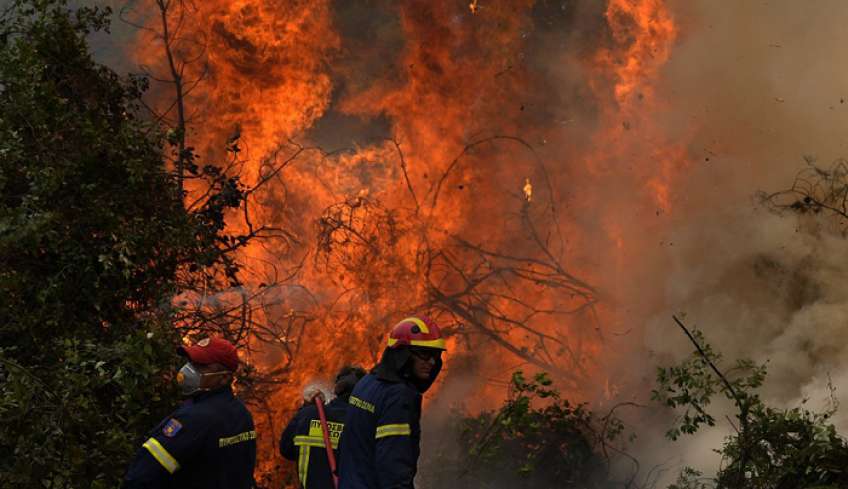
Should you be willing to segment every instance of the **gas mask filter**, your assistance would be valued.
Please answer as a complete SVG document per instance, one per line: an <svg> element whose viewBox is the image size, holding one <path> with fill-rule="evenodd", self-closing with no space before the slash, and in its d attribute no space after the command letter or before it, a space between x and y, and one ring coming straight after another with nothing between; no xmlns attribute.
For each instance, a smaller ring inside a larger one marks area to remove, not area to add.
<svg viewBox="0 0 848 489"><path fill-rule="evenodd" d="M190 396L196 393L209 390L209 388L201 387L203 377L208 376L213 376L225 374L229 374L229 371L223 371L208 373L201 373L190 362L186 362L178 372L176 378L177 382L180 386L181 392L184 396Z"/></svg>

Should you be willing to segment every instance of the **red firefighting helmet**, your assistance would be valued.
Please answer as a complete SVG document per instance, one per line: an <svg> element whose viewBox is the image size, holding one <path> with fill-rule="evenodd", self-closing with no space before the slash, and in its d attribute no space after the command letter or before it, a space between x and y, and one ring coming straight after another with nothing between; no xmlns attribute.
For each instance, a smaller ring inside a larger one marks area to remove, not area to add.
<svg viewBox="0 0 848 489"><path fill-rule="evenodd" d="M388 342L388 348L397 348L403 346L414 346L446 350L445 341L442 337L440 329L435 322L424 316L418 317L409 317L401 321L395 325L389 335Z"/></svg>

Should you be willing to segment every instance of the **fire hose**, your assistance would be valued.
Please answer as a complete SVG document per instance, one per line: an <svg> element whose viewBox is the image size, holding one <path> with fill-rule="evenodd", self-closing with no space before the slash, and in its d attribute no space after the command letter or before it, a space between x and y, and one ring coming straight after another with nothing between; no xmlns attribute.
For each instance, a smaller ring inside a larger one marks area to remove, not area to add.
<svg viewBox="0 0 848 489"><path fill-rule="evenodd" d="M335 489L338 489L338 477L336 471L336 460L330 440L329 431L323 404L321 396L316 396L314 399L318 412L322 429L323 438L333 482Z"/></svg>

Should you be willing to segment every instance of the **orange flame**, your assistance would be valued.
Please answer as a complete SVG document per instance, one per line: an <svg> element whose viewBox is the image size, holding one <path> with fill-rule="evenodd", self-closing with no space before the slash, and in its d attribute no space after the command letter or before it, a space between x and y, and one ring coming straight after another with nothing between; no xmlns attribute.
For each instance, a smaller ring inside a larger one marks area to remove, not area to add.
<svg viewBox="0 0 848 489"><path fill-rule="evenodd" d="M253 277L246 288L268 301L257 319L273 325L262 349L258 343L250 360L264 372L276 372L282 383L256 414L263 430L261 471L276 481L275 440L285 419L299 403L301 386L347 362L373 363L381 350L384 332L398 312L430 305L434 286L460 293L463 274L450 271L455 259L476 263L474 271L494 269L498 255L469 252L470 247L507 252L527 249L547 260L538 249L563 237L554 254L574 268L572 257L602 252L623 261L636 241L621 217L622 206L672 210L672 184L686 161L684 145L667 140L653 120L662 103L656 86L678 32L663 0L609 0L604 16L607 31L597 34L598 50L578 54L588 73L585 80L599 124L589 130L590 147L585 148L555 120L557 92L553 63L569 47L548 39L560 33L536 33L564 21L531 0L462 5L425 0L381 4L366 13L345 2L289 0L208 0L196 3L186 22L174 17L183 58L200 60L185 66L186 79L199 81L187 100L195 112L190 139L206 159L222 160L224 143L236 131L242 151L234 168L248 185L265 182L252 201L251 219L287 230L285 243L253 243L241 256ZM540 279L531 290L522 290L535 313L488 290L487 305L503 313L523 318L525 329L504 330L485 359L465 349L498 333L471 328L466 320L444 326L455 334L447 367L474 364L479 377L503 374L504 365L521 365L521 354L543 355L575 376L571 386L578 391L593 378L608 391L615 390L596 369L603 343L590 325L592 304L561 321L537 312L576 308L579 293L548 288ZM596 244L565 199L577 194L607 232L602 245ZM138 61L161 74L161 42L143 30L134 50ZM620 176L632 197L625 203L596 203L591 191ZM350 129L360 138L332 155L308 146ZM469 406L490 406L503 390L483 383L471 390ZM584 264L568 271L591 282L601 273ZM561 351L546 351L538 337L554 337L563 341ZM346 235L315 233L315 222L348 230ZM292 270L288 283L267 289L261 286L284 274ZM550 161L585 161L585 169L550 165ZM528 260L526 273L538 273L539 261ZM539 226L534 240L527 229L527 221ZM325 260L319 251L331 249L339 254ZM441 261L421 263L435 254ZM245 225L234 215L232 226Z"/></svg>

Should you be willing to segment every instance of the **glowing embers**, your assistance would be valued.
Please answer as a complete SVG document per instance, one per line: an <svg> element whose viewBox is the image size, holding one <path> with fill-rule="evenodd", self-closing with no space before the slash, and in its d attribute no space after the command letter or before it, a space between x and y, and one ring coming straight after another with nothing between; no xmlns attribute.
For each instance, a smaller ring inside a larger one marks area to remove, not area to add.
<svg viewBox="0 0 848 489"><path fill-rule="evenodd" d="M522 189L524 194L524 196L528 203L532 201L533 187L531 183L529 178L525 178L525 183Z"/></svg>

